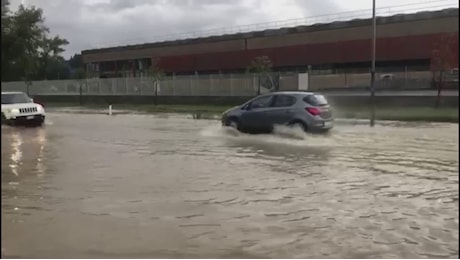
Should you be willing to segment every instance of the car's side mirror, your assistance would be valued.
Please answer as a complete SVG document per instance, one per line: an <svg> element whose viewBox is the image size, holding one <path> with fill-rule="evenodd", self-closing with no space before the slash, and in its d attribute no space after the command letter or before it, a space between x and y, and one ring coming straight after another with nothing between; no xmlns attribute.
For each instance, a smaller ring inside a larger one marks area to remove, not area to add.
<svg viewBox="0 0 460 260"><path fill-rule="evenodd" d="M33 98L32 98L30 98L30 102L32 102L33 104L34 100Z"/></svg>
<svg viewBox="0 0 460 260"><path fill-rule="evenodd" d="M243 110L250 110L250 104L247 104L242 107L240 108Z"/></svg>

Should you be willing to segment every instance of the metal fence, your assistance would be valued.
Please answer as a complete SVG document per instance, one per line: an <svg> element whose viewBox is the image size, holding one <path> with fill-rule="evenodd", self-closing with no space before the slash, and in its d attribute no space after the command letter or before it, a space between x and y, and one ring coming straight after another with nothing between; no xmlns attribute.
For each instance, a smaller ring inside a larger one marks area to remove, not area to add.
<svg viewBox="0 0 460 260"><path fill-rule="evenodd" d="M155 87L152 79L147 77L139 78L117 78L70 80L35 81L28 87L24 82L2 82L2 91L20 91L27 92L31 95L105 95L146 96L155 95ZM258 76L254 74L216 74L210 75L174 76L164 78L158 82L157 95L162 96L255 96L258 91ZM286 72L280 73L276 72L267 77L261 77L261 93L268 92L274 89L279 90L293 90L306 89L314 91L323 91L329 89L367 88L370 83L370 73L342 73L315 75L300 74L293 72ZM432 73L428 71L405 71L407 72L376 73L376 89L408 90L413 89L427 89L432 88ZM458 89L458 73L454 79L448 79L449 84Z"/></svg>
<svg viewBox="0 0 460 260"><path fill-rule="evenodd" d="M403 89L407 90L414 89L426 89L431 87L432 81L432 72L428 71L407 71L403 72L384 72L376 73L376 88L385 89ZM323 89L352 88L360 87L363 88L369 86L371 79L370 73L334 73L336 74L318 75L311 75L310 80L310 89L315 90Z"/></svg>
<svg viewBox="0 0 460 260"><path fill-rule="evenodd" d="M155 95L155 89L153 79L146 77L142 78L119 78L71 80L33 81L29 87L23 82L2 82L2 91L20 91L27 92L31 95L135 95ZM160 96L254 96L257 92L258 80L256 75L244 75L223 74L221 75L207 75L166 77L158 82L157 94Z"/></svg>

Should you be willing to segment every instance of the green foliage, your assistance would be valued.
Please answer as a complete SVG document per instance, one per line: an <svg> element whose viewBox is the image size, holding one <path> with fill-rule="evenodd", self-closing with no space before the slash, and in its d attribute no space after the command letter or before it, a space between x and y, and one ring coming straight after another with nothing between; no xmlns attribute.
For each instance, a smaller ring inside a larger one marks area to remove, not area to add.
<svg viewBox="0 0 460 260"><path fill-rule="evenodd" d="M73 79L84 79L86 78L86 74L84 69L82 67L78 67L73 71L72 72L70 77Z"/></svg>
<svg viewBox="0 0 460 260"><path fill-rule="evenodd" d="M247 68L247 72L259 74L263 75L271 72L272 64L272 63L268 56L259 56L252 60L250 64Z"/></svg>
<svg viewBox="0 0 460 260"><path fill-rule="evenodd" d="M455 68L459 57L454 55L457 42L456 39L458 36L454 34L448 34L440 37L433 47L431 55L431 61L430 68L433 74L433 80L437 86L437 97L435 107L439 107L441 103L441 93L443 88L446 75L449 70Z"/></svg>
<svg viewBox="0 0 460 260"><path fill-rule="evenodd" d="M272 63L268 56L259 56L252 60L250 64L247 68L247 72L252 73L254 73L258 75L258 82L257 95L261 95L261 79L265 77L272 81L270 74L272 66Z"/></svg>
<svg viewBox="0 0 460 260"><path fill-rule="evenodd" d="M152 64L150 68L147 71L147 75L152 78L151 79L153 84L154 90L154 105L156 106L158 102L157 103L158 89L158 85L160 81L164 78L165 74L163 70L159 67L159 59L155 59L157 60L152 60Z"/></svg>
<svg viewBox="0 0 460 260"><path fill-rule="evenodd" d="M457 46L456 39L458 36L454 34L448 34L440 37L434 44L431 55L431 62L430 66L433 73L442 73L447 71L456 67L458 57L454 55L456 54L455 49Z"/></svg>
<svg viewBox="0 0 460 260"><path fill-rule="evenodd" d="M9 1L7 0L2 0L1 3L1 11L2 17L6 16L9 12Z"/></svg>
<svg viewBox="0 0 460 260"><path fill-rule="evenodd" d="M148 76L151 77L152 81L154 84L155 85L164 78L165 74L163 70L159 67L159 60L154 60L153 59L152 64L148 70L147 73Z"/></svg>
<svg viewBox="0 0 460 260"><path fill-rule="evenodd" d="M69 64L71 68L83 68L83 63L81 54L76 54L72 56L71 56L69 60Z"/></svg>
<svg viewBox="0 0 460 260"><path fill-rule="evenodd" d="M65 72L67 67L65 61L61 55L64 50L63 46L67 45L68 41L57 36L49 37L49 30L44 23L45 20L42 9L33 6L27 7L20 5L17 11L10 13L8 1L2 0L2 34L1 43L2 81L13 81L22 80L26 81L48 79L57 79L62 75L64 79L69 72Z"/></svg>

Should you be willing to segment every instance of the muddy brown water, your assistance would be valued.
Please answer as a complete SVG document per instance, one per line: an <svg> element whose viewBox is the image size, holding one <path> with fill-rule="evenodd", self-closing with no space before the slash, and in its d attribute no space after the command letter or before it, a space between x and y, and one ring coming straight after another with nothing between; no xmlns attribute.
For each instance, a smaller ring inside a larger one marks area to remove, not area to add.
<svg viewBox="0 0 460 260"><path fill-rule="evenodd" d="M329 136L301 136L294 130L280 129L277 135L249 136L221 128L218 121L194 120L181 116L119 115L115 116L52 113L45 127L33 129L2 127L2 257L183 258L207 258L211 257L248 258L458 258L458 124L419 124L389 123L370 128L365 125L338 125Z"/></svg>

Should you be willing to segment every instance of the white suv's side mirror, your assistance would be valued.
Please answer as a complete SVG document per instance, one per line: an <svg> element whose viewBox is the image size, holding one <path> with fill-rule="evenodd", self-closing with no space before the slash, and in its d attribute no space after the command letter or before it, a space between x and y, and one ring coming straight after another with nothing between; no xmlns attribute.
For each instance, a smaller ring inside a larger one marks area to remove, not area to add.
<svg viewBox="0 0 460 260"><path fill-rule="evenodd" d="M32 102L34 102L33 98L30 98L30 102L34 103Z"/></svg>

